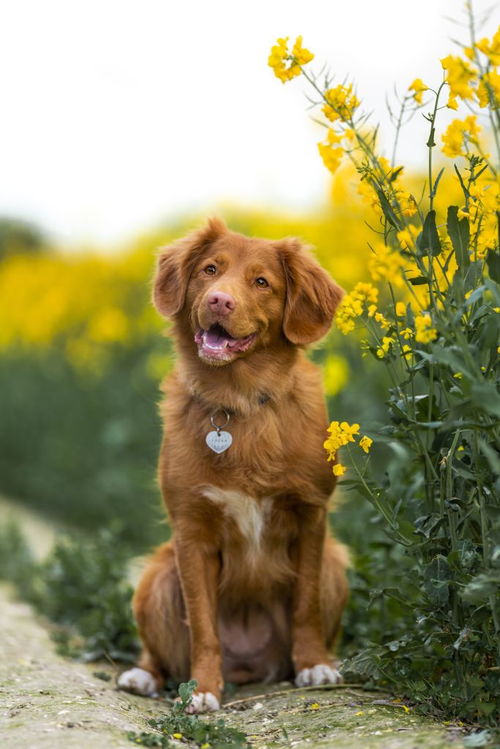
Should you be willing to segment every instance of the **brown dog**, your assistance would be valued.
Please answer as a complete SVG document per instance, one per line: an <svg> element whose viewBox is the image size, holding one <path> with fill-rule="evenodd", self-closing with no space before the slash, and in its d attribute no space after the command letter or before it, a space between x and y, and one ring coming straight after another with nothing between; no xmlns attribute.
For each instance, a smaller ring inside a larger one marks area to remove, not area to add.
<svg viewBox="0 0 500 749"><path fill-rule="evenodd" d="M165 428L159 466L159 480L173 529L173 540L159 548L148 564L134 597L134 609L144 646L138 667L121 674L119 687L147 695L155 694L168 675L179 682L193 677L199 685L190 709L199 712L219 708L224 679L236 683L287 679L294 673L299 686L339 681L340 677L328 652L335 640L347 594L345 549L327 535L327 504L335 482L323 448L327 419L318 370L304 355L302 348L326 334L342 292L297 240L267 241L230 232L220 220L210 220L207 226L161 252L154 284L154 303L161 314L172 319L178 354L178 367L163 387L167 397L161 405Z"/></svg>

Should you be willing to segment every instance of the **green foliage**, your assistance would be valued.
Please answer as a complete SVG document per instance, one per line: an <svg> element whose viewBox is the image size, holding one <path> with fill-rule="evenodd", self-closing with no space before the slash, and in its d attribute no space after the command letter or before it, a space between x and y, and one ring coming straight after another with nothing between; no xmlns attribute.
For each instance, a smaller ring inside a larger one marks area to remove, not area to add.
<svg viewBox="0 0 500 749"><path fill-rule="evenodd" d="M0 259L8 255L23 252L33 253L38 252L44 249L46 245L46 239L42 231L37 227L23 220L4 217L0 219Z"/></svg>
<svg viewBox="0 0 500 749"><path fill-rule="evenodd" d="M81 537L63 537L57 542L46 560L39 565L34 561L18 528L14 523L8 523L0 531L0 576L14 583L22 596L58 626L53 635L63 654L95 660L104 656L127 662L134 661L138 651L136 632L131 610L132 589L127 580L128 550L121 533L117 528L104 529L96 533L92 540Z"/></svg>
<svg viewBox="0 0 500 749"><path fill-rule="evenodd" d="M117 349L108 367L99 375L91 377L78 372L55 351L28 356L22 352L5 351L0 358L0 409L2 414L0 434L0 471L2 491L37 508L66 525L89 531L120 518L126 540L142 551L167 534L158 524L163 516L158 491L154 482L154 469L160 437L160 422L156 412L158 385L145 371L145 359L152 349L146 344L132 349Z"/></svg>
<svg viewBox="0 0 500 749"><path fill-rule="evenodd" d="M147 720L155 732L143 732L139 734L135 732L128 732L128 738L135 744L148 747L162 747L166 748L178 746L178 743L172 742L172 738L181 739L199 747L208 746L218 749L246 749L249 745L244 733L226 725L223 718L211 722L200 719L197 715L188 715L185 711L192 701L192 695L198 684L193 680L186 683L180 683L178 690L179 698L173 705L169 713L161 718Z"/></svg>

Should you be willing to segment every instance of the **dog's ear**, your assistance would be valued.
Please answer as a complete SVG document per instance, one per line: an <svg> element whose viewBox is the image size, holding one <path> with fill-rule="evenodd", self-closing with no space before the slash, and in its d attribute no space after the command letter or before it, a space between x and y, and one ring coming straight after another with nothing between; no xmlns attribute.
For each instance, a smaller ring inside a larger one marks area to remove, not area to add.
<svg viewBox="0 0 500 749"><path fill-rule="evenodd" d="M158 258L156 272L153 282L153 303L157 310L165 317L170 317L180 312L183 307L188 283L197 260L207 247L228 231L224 222L217 218L211 218L204 227L191 233L186 237L165 248L161 249Z"/></svg>
<svg viewBox="0 0 500 749"><path fill-rule="evenodd" d="M283 323L283 331L286 338L292 343L302 345L311 343L319 339L328 332L336 309L342 298L344 292L330 277L297 239L287 239L277 243L282 259L286 283L286 296Z"/></svg>

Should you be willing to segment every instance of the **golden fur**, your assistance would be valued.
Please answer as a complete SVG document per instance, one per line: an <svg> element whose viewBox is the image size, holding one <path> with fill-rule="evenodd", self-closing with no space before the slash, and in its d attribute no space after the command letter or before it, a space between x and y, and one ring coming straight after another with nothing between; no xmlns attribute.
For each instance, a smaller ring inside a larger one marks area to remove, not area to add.
<svg viewBox="0 0 500 749"><path fill-rule="evenodd" d="M327 534L327 503L336 483L323 448L327 419L319 370L304 356L303 347L327 333L342 292L297 240L270 241L242 236L228 230L220 220L210 220L207 226L161 252L154 284L154 303L161 314L172 319L178 357L176 369L162 386L166 397L160 405L165 431L159 459L159 481L173 530L172 540L156 551L143 575L134 598L134 609L144 647L139 666L153 675L159 688L168 675L176 680L197 679L199 693L211 693L219 700L224 679L236 683L287 678L321 664L332 664L329 650L334 642L347 596L345 549ZM205 443L212 415L223 422L222 408L230 414L231 448L217 456ZM242 350L212 355L205 346L203 331L219 329L222 324L227 338Z"/></svg>

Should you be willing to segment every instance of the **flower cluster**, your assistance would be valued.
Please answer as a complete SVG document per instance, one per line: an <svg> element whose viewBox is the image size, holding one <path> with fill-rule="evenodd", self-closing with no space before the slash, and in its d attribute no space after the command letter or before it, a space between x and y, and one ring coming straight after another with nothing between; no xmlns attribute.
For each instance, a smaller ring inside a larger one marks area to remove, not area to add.
<svg viewBox="0 0 500 749"><path fill-rule="evenodd" d="M333 421L330 425L328 429L329 436L324 443L324 447L328 454L328 461L334 461L333 470L334 475L341 476L346 472L347 468L336 460L338 450L349 443L355 443L355 437L359 436L360 424L354 424L350 425L346 422ZM363 436L359 441L359 447L366 453L368 453L372 444L373 440L367 436Z"/></svg>
<svg viewBox="0 0 500 749"><path fill-rule="evenodd" d="M372 280L377 281L384 280L398 287L404 286L404 280L401 271L404 264L402 256L380 241L374 248L374 253L369 260L368 267Z"/></svg>
<svg viewBox="0 0 500 749"><path fill-rule="evenodd" d="M350 293L345 295L336 313L336 323L342 333L347 334L353 330L355 326L354 320L363 315L364 312L368 312L370 306L373 305L376 311L376 305L378 301L378 289L370 283L359 282Z"/></svg>
<svg viewBox="0 0 500 749"><path fill-rule="evenodd" d="M426 312L423 312L415 317L415 340L420 343L426 344L431 342L437 338L437 330L432 327L432 320L430 314Z"/></svg>
<svg viewBox="0 0 500 749"><path fill-rule="evenodd" d="M500 76L496 68L500 63L500 27L491 39L483 38L472 46L464 49L467 60L457 56L448 55L440 61L446 74L446 81L449 87L448 107L456 110L458 106L458 99L469 102L476 102L482 109L489 106L493 109L498 109L500 105ZM485 61L480 61L480 53L485 56Z"/></svg>
<svg viewBox="0 0 500 749"><path fill-rule="evenodd" d="M333 122L339 120L343 122L352 122L352 117L360 102L354 93L352 84L346 85L340 84L333 88L329 89L325 91L324 96L326 103L323 108L323 112L327 119Z"/></svg>
<svg viewBox="0 0 500 749"><path fill-rule="evenodd" d="M423 93L428 90L428 86L426 86L420 78L416 78L410 85L408 88L409 91L413 91L413 98L417 104L422 104L423 100Z"/></svg>
<svg viewBox="0 0 500 749"><path fill-rule="evenodd" d="M273 69L276 76L284 83L301 74L301 67L311 61L314 56L310 51L302 47L302 36L298 36L291 50L288 49L288 37L282 38L278 38L277 43L271 48L271 52L268 59L268 65Z"/></svg>
<svg viewBox="0 0 500 749"><path fill-rule="evenodd" d="M449 87L449 97L447 106L452 109L458 109L457 97L463 100L471 100L474 95L474 89L470 83L475 80L477 75L476 69L468 62L460 57L449 55L441 60L442 67L446 72L446 81Z"/></svg>
<svg viewBox="0 0 500 749"><path fill-rule="evenodd" d="M469 143L478 147L478 136L481 128L477 123L477 117L474 115L469 115L463 120L454 119L442 136L442 140L444 144L442 151L445 155L450 157L465 156L469 149Z"/></svg>
<svg viewBox="0 0 500 749"><path fill-rule="evenodd" d="M330 128L328 130L326 143L318 143L318 150L325 166L331 173L335 173L342 159L344 151L341 146L337 145L342 141L342 135L337 134L335 131Z"/></svg>

